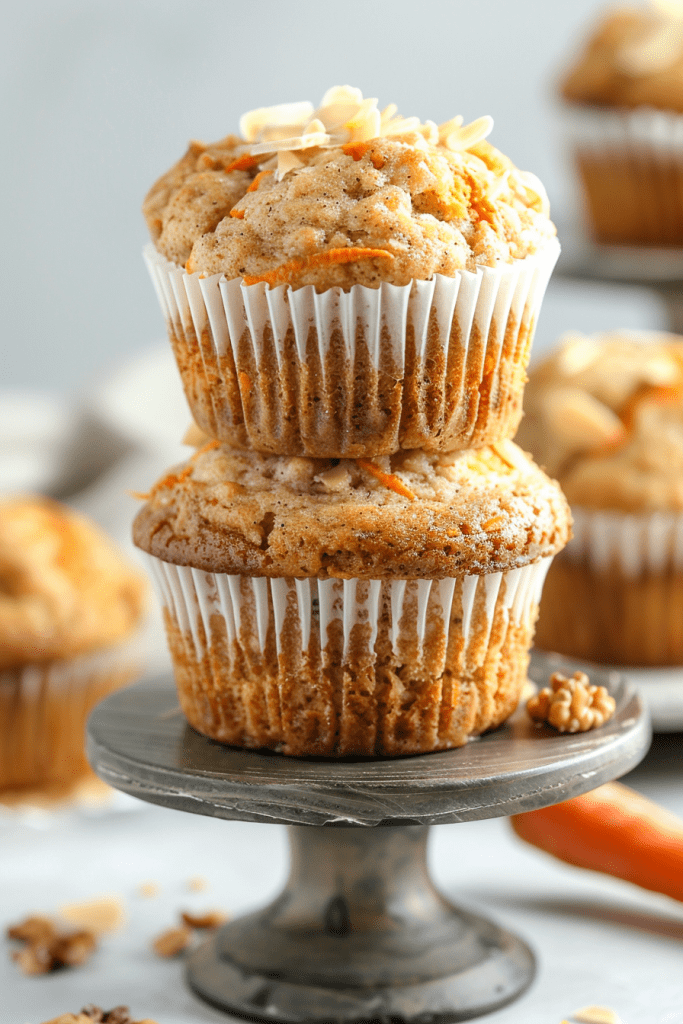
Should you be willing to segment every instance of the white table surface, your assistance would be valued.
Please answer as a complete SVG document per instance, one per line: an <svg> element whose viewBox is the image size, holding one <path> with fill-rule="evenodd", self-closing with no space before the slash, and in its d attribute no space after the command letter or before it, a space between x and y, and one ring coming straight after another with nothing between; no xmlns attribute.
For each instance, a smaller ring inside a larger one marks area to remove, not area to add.
<svg viewBox="0 0 683 1024"><path fill-rule="evenodd" d="M235 915L269 900L283 883L286 869L286 835L280 826L221 821L145 805L133 809L91 817L63 814L41 824L5 823L0 832L0 873L2 925L24 918L30 912L54 912L61 904L113 893L125 902L129 921L123 929L103 939L99 950L86 966L39 977L23 977L11 961L9 942L0 956L0 1024L37 1024L90 1002L109 1008L125 1002L138 1017L148 1016L162 1024L193 1024L231 1019L203 1004L185 988L181 960L159 960L150 949L150 939L174 922L180 909L220 908ZM505 819L434 827L430 857L436 882L447 895L519 932L535 948L540 966L532 988L514 1004L485 1018L493 1024L558 1024L579 1007L594 1003L613 1007L627 1024L680 1024L683 1020L683 905L614 879L564 866L516 840ZM683 816L683 735L659 736L648 759L626 781ZM156 882L161 890L155 898L142 898L137 889L146 881ZM188 879L199 875L208 881L205 892L189 892Z"/></svg>

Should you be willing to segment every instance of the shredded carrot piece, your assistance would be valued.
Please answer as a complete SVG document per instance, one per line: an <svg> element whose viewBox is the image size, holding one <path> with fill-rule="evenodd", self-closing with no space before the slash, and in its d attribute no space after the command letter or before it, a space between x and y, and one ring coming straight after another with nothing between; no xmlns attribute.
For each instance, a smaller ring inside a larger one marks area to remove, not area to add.
<svg viewBox="0 0 683 1024"><path fill-rule="evenodd" d="M171 473L168 474L154 485L149 495L152 496L160 490L172 487L179 483L181 483L192 473L194 466L188 464L179 474Z"/></svg>
<svg viewBox="0 0 683 1024"><path fill-rule="evenodd" d="M257 190L262 180L273 173L272 170L263 170L258 173L254 178L247 190L247 192L253 192Z"/></svg>
<svg viewBox="0 0 683 1024"><path fill-rule="evenodd" d="M221 442L216 439L212 439L204 445L196 450L191 457L191 461L193 461L202 455L216 448L220 447Z"/></svg>
<svg viewBox="0 0 683 1024"><path fill-rule="evenodd" d="M297 273L314 267L351 262L363 259L381 258L394 259L393 254L383 249L352 247L342 247L315 254L300 260L295 259L262 274L243 276L244 285L249 285L263 282L273 285L286 282Z"/></svg>
<svg viewBox="0 0 683 1024"><path fill-rule="evenodd" d="M492 532L505 524L505 517L501 515L496 515L487 520L482 525L483 532Z"/></svg>
<svg viewBox="0 0 683 1024"><path fill-rule="evenodd" d="M367 459L359 458L355 460L359 466L367 471L381 483L389 489L413 501L416 496L403 482L398 476L392 473L386 473L374 463Z"/></svg>
<svg viewBox="0 0 683 1024"><path fill-rule="evenodd" d="M359 161L367 152L370 147L370 142L359 142L355 143L348 143L341 147L344 153L353 157L354 161ZM375 153L370 155L371 162L376 169L381 169L385 163L384 157L379 154Z"/></svg>
<svg viewBox="0 0 683 1024"><path fill-rule="evenodd" d="M258 162L257 159L249 154L245 154L230 163L225 168L225 174L235 170L249 170L256 166Z"/></svg>
<svg viewBox="0 0 683 1024"><path fill-rule="evenodd" d="M230 212L230 216L234 218L240 219L244 219L245 213L244 209L240 210L233 208Z"/></svg>
<svg viewBox="0 0 683 1024"><path fill-rule="evenodd" d="M348 143L342 146L342 149L345 154L352 156L354 161L359 161L366 153L369 147L369 142L357 142L355 143Z"/></svg>
<svg viewBox="0 0 683 1024"><path fill-rule="evenodd" d="M250 392L252 387L252 381L247 373L243 371L239 371L238 377L241 389Z"/></svg>
<svg viewBox="0 0 683 1024"><path fill-rule="evenodd" d="M146 493L130 490L125 492L131 497L137 500L146 501L151 497L151 492L146 492Z"/></svg>

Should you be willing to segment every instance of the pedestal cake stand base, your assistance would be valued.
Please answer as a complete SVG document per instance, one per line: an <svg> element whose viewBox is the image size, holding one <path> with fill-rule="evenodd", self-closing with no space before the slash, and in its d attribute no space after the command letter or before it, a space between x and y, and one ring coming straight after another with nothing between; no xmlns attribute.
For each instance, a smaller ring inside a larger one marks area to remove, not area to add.
<svg viewBox="0 0 683 1024"><path fill-rule="evenodd" d="M497 1009L520 995L534 979L534 956L524 941L483 918L450 904L432 885L426 862L428 825L507 815L544 806L582 793L629 770L642 758L650 742L649 725L633 686L612 676L608 686L618 702L615 716L603 729L567 737L532 725L521 710L502 728L458 750L399 759L298 759L225 747L193 732L180 713L171 680L137 686L110 696L94 711L88 727L88 754L94 769L111 785L153 803L217 817L290 825L291 873L283 893L265 909L227 924L188 959L188 983L200 996L219 1008L252 1019L286 1022L431 1022L464 1020Z"/></svg>

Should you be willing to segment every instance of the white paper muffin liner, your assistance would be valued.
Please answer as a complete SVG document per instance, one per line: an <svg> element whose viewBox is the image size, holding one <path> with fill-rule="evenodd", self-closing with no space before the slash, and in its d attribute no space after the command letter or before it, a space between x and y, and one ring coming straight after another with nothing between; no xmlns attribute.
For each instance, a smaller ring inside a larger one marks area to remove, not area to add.
<svg viewBox="0 0 683 1024"><path fill-rule="evenodd" d="M683 514L662 512L640 515L572 507L573 525L573 538L559 556L576 563L587 563L592 571L605 573L615 569L628 579L635 579L644 574L658 574L672 570L683 571Z"/></svg>
<svg viewBox="0 0 683 1024"><path fill-rule="evenodd" d="M141 673L144 660L142 633L136 632L132 637L107 648L67 659L28 664L0 670L0 789L34 786L72 779L76 781L88 770L84 752L86 719L92 707L110 692L130 683Z"/></svg>
<svg viewBox="0 0 683 1024"><path fill-rule="evenodd" d="M656 157L674 157L683 159L683 114L644 107L632 109L610 109L578 104L563 106L562 111L562 124L566 139L579 149L601 153L612 148L630 152L635 156L642 156L645 151Z"/></svg>
<svg viewBox="0 0 683 1024"><path fill-rule="evenodd" d="M435 580L310 580L253 578L211 573L166 563L151 555L150 570L162 600L181 707L194 728L215 739L240 746L270 748L292 755L403 755L461 746L471 737L502 723L516 707L524 682L540 592L551 558L504 573Z"/></svg>
<svg viewBox="0 0 683 1024"><path fill-rule="evenodd" d="M609 245L646 246L683 246L683 114L647 108L625 109L608 109L575 104L562 107L562 127L567 146L572 151L582 183L586 222L591 233L598 242Z"/></svg>
<svg viewBox="0 0 683 1024"><path fill-rule="evenodd" d="M256 647L264 654L269 629L274 628L276 644L279 652L285 613L294 606L303 651L313 642L324 650L331 622L338 619L343 627L344 655L348 653L352 628L359 622L370 625L369 647L373 649L378 631L378 616L383 594L388 591L391 610L391 644L395 653L399 652L404 607L414 609L414 628L420 648L424 645L428 627L438 622L442 636L447 641L451 623L451 609L456 588L461 592L462 620L459 630L467 647L471 637L475 604L483 600L489 632L497 603L512 622L526 622L539 603L543 584L552 559L548 557L526 566L505 572L432 580L362 580L258 578L217 573L171 564L148 554L148 565L161 602L185 633L191 635L195 652L201 658L213 631L212 619L216 614L223 618L228 641ZM498 599L503 580L505 585L500 603ZM488 635L476 639L487 641Z"/></svg>
<svg viewBox="0 0 683 1024"><path fill-rule="evenodd" d="M462 271L452 278L439 275L401 287L383 283L377 289L356 285L347 292L335 287L318 294L311 285L294 291L289 286L244 285L241 280L187 273L148 245L143 254L168 326L188 401L198 424L210 437L278 454L349 457L389 454L403 448L442 450L479 446L513 434L521 415L521 396L532 337L546 287L560 250L554 238L537 254L497 268L479 267L476 272Z"/></svg>

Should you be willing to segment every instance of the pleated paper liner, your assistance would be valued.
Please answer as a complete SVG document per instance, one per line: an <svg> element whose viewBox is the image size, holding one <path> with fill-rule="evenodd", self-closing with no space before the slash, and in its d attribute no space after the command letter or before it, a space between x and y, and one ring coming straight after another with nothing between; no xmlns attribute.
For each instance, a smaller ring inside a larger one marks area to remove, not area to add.
<svg viewBox="0 0 683 1024"><path fill-rule="evenodd" d="M599 243L620 245L683 246L683 114L647 108L613 110L575 104L562 109L562 127L582 184L588 231Z"/></svg>
<svg viewBox="0 0 683 1024"><path fill-rule="evenodd" d="M555 561L548 576L536 639L538 647L604 664L643 666L683 665L683 514L662 512L639 515L572 507L574 537Z"/></svg>
<svg viewBox="0 0 683 1024"><path fill-rule="evenodd" d="M479 447L513 435L522 413L522 394L533 334L547 283L559 254L559 244L554 238L538 254L496 268L480 267L476 272L462 271L452 278L439 275L401 287L383 283L377 290L358 285L346 292L334 287L317 295L312 285L295 291L288 287L244 286L239 279L189 274L147 246L144 255L164 314L188 401L197 424L212 438L269 453L326 457L368 457L414 448L436 451Z"/></svg>
<svg viewBox="0 0 683 1024"><path fill-rule="evenodd" d="M214 739L239 746L272 748L288 755L401 755L458 747L472 736L501 723L515 710L523 686L539 599L550 558L507 572L438 580L337 580L252 578L213 573L170 564L149 555L152 575L162 602L181 706L192 726Z"/></svg>
<svg viewBox="0 0 683 1024"><path fill-rule="evenodd" d="M137 633L133 638L106 649L63 660L56 660L0 670L0 792L5 794L26 789L60 792L66 798L70 787L76 787L85 779L92 777L84 752L86 722L92 708L109 693L130 683L140 675L144 661L140 638Z"/></svg>

